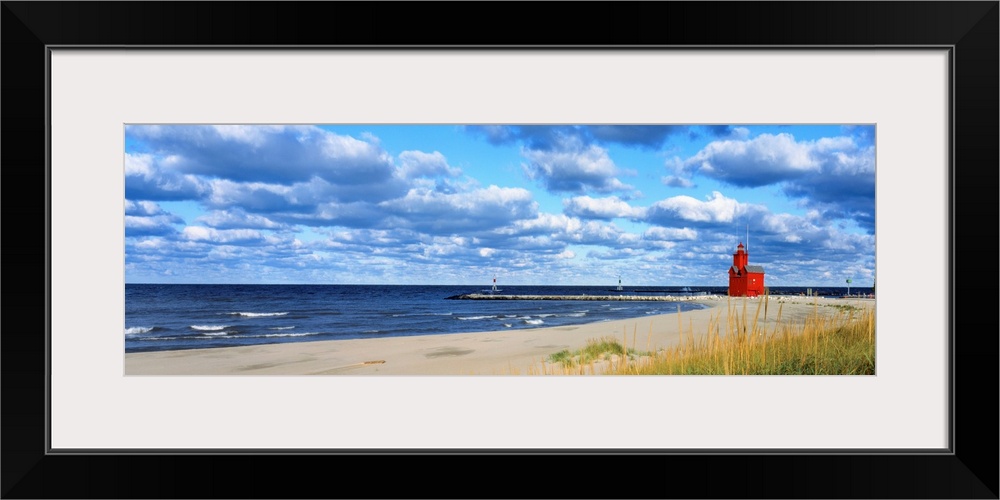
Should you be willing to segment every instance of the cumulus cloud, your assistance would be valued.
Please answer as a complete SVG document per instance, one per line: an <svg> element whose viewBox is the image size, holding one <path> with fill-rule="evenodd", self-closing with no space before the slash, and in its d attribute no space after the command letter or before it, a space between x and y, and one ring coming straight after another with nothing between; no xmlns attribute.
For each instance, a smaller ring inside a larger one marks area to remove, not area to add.
<svg viewBox="0 0 1000 500"><path fill-rule="evenodd" d="M567 215L591 219L602 219L627 218L637 219L644 217L645 209L638 207L632 207L626 202L615 196L604 198L593 198L589 196L579 196L563 200L564 211Z"/></svg>
<svg viewBox="0 0 1000 500"><path fill-rule="evenodd" d="M498 145L521 142L531 149L554 149L563 136L576 136L588 144L593 143L602 144L615 143L627 146L648 149L658 149L672 136L689 136L699 134L702 130L713 136L725 135L729 133L729 126L694 127L685 125L629 124L582 124L580 125L478 125L464 127L468 132L485 138L488 142Z"/></svg>
<svg viewBox="0 0 1000 500"><path fill-rule="evenodd" d="M206 242L230 245L250 245L269 244L278 243L278 239L264 234L257 230L245 229L234 229L222 230L200 226L186 226L182 232L183 237L191 241Z"/></svg>
<svg viewBox="0 0 1000 500"><path fill-rule="evenodd" d="M647 212L647 221L666 226L682 225L688 223L716 224L720 223L727 224L732 223L740 213L740 204L737 200L725 197L719 191L715 191L704 201L688 196L677 196L655 202Z"/></svg>
<svg viewBox="0 0 1000 500"><path fill-rule="evenodd" d="M163 215L168 214L157 203L146 201L134 201L126 199L125 202L125 214L133 216L144 217ZM179 221L181 219L175 218Z"/></svg>
<svg viewBox="0 0 1000 500"><path fill-rule="evenodd" d="M187 174L210 178L222 178L240 182L258 182L284 184L306 181L315 176L340 184L357 185L381 182L392 177L396 168L390 155L377 144L307 126L130 126L126 128L126 135L143 141L150 154L169 156L171 171L181 175Z"/></svg>
<svg viewBox="0 0 1000 500"><path fill-rule="evenodd" d="M698 238L698 232L689 228L668 228L655 226L646 230L643 234L643 238L650 240L664 241L695 240Z"/></svg>
<svg viewBox="0 0 1000 500"><path fill-rule="evenodd" d="M823 175L806 177L786 185L783 190L787 196L804 200L806 206L820 211L828 218L853 220L870 234L874 234L875 226L875 155L874 146L868 146L851 152L837 151L827 157L823 165Z"/></svg>
<svg viewBox="0 0 1000 500"><path fill-rule="evenodd" d="M801 177L810 172L819 172L822 160L816 156L819 150L816 143L799 143L789 134L762 134L751 140L727 140L712 142L684 163L685 168L697 171L702 174L734 185L746 187L757 187Z"/></svg>
<svg viewBox="0 0 1000 500"><path fill-rule="evenodd" d="M171 157L159 159L149 154L135 154L125 153L125 198L136 200L171 201L197 199L207 192L209 188L205 182L194 175L185 174L170 169Z"/></svg>
<svg viewBox="0 0 1000 500"><path fill-rule="evenodd" d="M416 229L433 233L479 230L487 230L503 226L516 220L532 217L537 211L537 205L530 192L522 188L506 188L492 185L486 188L466 192L452 193L443 193L435 190L411 189L405 197L380 203L379 207L385 210L389 217L388 223L396 226Z"/></svg>
<svg viewBox="0 0 1000 500"><path fill-rule="evenodd" d="M124 225L126 238L150 236L172 236L178 231L174 228L174 224L183 224L183 218L166 211L156 203L148 201L134 201L126 199L124 204L125 212Z"/></svg>
<svg viewBox="0 0 1000 500"><path fill-rule="evenodd" d="M455 177L461 175L461 169L449 166L444 155L437 151L431 153L427 153L419 151L405 151L399 154L400 166L403 176L409 178L443 176Z"/></svg>
<svg viewBox="0 0 1000 500"><path fill-rule="evenodd" d="M499 229L498 233L512 236L544 238L550 242L558 242L580 244L617 244L627 233L613 224L608 224L595 221L584 221L578 218L560 214L539 213L536 218L517 220L512 225Z"/></svg>
<svg viewBox="0 0 1000 500"><path fill-rule="evenodd" d="M676 125L593 125L586 128L592 138L602 142L611 142L654 149L660 147L670 135L688 133L689 127Z"/></svg>
<svg viewBox="0 0 1000 500"><path fill-rule="evenodd" d="M624 248L619 249L594 250L587 253L587 257L602 260L615 260L634 259L646 255L648 252L642 249Z"/></svg>
<svg viewBox="0 0 1000 500"><path fill-rule="evenodd" d="M522 155L529 161L522 166L529 178L540 181L547 190L555 192L563 192L584 194L589 191L604 193L633 190L632 186L623 183L616 177L623 173L608 156L607 150L595 145L586 145L575 136L565 136L560 139L559 149L522 149Z"/></svg>
<svg viewBox="0 0 1000 500"><path fill-rule="evenodd" d="M375 228L382 227L388 214L378 205L362 201L344 203L334 202L317 204L311 211L277 213L269 214L269 218L276 221L289 224L298 224L315 227L340 226L357 229Z"/></svg>
<svg viewBox="0 0 1000 500"><path fill-rule="evenodd" d="M197 218L196 221L217 229L266 229L277 230L289 228L289 225L278 223L260 215L246 213L244 210L238 208L231 210L218 210Z"/></svg>
<svg viewBox="0 0 1000 500"><path fill-rule="evenodd" d="M758 187L768 185L780 185L786 197L802 199L807 207L820 209L830 218L851 219L870 233L874 233L875 157L874 145L866 145L870 127L857 127L861 143L850 136L828 137L810 141L798 141L790 134L762 134L751 139L735 139L712 142L693 156L683 161L668 162L668 169L675 171L673 176L664 177L664 182L670 185L682 185L695 174L702 175L737 186L746 187Z"/></svg>
<svg viewBox="0 0 1000 500"><path fill-rule="evenodd" d="M175 234L177 231L172 224L179 222L179 218L167 215L147 216L139 216L125 215L125 236L130 237L153 236L167 236Z"/></svg>

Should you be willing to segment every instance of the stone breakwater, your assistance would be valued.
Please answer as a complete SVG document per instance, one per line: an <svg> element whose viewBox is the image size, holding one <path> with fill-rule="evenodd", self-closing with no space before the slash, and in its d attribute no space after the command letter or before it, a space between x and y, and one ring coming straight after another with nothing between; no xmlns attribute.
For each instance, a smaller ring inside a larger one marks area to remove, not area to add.
<svg viewBox="0 0 1000 500"><path fill-rule="evenodd" d="M567 301L643 301L666 302L679 302L712 299L718 299L718 296L699 295L693 296L636 295L520 295L471 293L446 297L450 300L544 300Z"/></svg>

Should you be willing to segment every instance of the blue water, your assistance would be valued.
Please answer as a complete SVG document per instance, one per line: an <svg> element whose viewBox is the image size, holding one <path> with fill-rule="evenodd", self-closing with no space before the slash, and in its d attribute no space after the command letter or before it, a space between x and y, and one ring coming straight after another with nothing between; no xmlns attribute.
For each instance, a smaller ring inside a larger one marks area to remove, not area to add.
<svg viewBox="0 0 1000 500"><path fill-rule="evenodd" d="M460 286L346 285L213 285L125 284L125 352L135 352L224 347L291 342L409 336L560 326L662 314L695 309L701 306L684 302L449 300L451 296L479 292L488 287ZM615 295L611 286L503 286L501 294L548 295ZM626 288L625 294L676 295L725 295L726 287L664 287ZM772 294L805 292L805 288L794 287L783 289L771 287ZM843 295L844 289L818 290L821 295ZM871 290L852 288L852 294Z"/></svg>

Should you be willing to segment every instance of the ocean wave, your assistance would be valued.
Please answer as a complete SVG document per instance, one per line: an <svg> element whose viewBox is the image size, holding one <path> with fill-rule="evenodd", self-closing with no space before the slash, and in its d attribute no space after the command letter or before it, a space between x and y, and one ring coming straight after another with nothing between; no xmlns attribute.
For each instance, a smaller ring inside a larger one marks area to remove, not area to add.
<svg viewBox="0 0 1000 500"><path fill-rule="evenodd" d="M318 335L321 333L319 332L306 332L302 333L278 333L272 334L252 335L242 336L239 338L262 338L285 337L298 337Z"/></svg>
<svg viewBox="0 0 1000 500"><path fill-rule="evenodd" d="M311 335L319 335L319 332L307 332L305 333L266 333L263 335L247 335L247 337L253 338L262 337L266 338L277 337L307 337Z"/></svg>
<svg viewBox="0 0 1000 500"><path fill-rule="evenodd" d="M238 334L238 332L236 331L209 331L204 333L203 332L202 336L209 336L213 337L218 336L222 336L234 334Z"/></svg>
<svg viewBox="0 0 1000 500"><path fill-rule="evenodd" d="M454 313L450 312L441 313L421 312L417 312L415 313L397 313L390 315L395 318L400 317L425 316L453 316Z"/></svg>
<svg viewBox="0 0 1000 500"><path fill-rule="evenodd" d="M457 317L457 319L462 320L473 320L492 319L497 318L497 315L481 315L481 316L459 317Z"/></svg>
<svg viewBox="0 0 1000 500"><path fill-rule="evenodd" d="M569 317L583 317L587 315L587 313L585 312L576 312L574 313L569 313L564 315L564 316Z"/></svg>
<svg viewBox="0 0 1000 500"><path fill-rule="evenodd" d="M296 327L294 326L286 326L282 327L275 327L267 328L270 330L286 330L293 329Z"/></svg>
<svg viewBox="0 0 1000 500"><path fill-rule="evenodd" d="M540 325L544 323L544 321L540 319L526 319L525 318L524 323L530 325Z"/></svg>
<svg viewBox="0 0 1000 500"><path fill-rule="evenodd" d="M151 332L155 327L127 327L124 332L125 335L133 335Z"/></svg>
<svg viewBox="0 0 1000 500"><path fill-rule="evenodd" d="M512 327L512 324L510 323L503 323L503 326L508 328Z"/></svg>
<svg viewBox="0 0 1000 500"><path fill-rule="evenodd" d="M234 315L244 317L262 317L283 316L288 314L288 312L268 312L264 313L250 312L231 312L230 315Z"/></svg>
<svg viewBox="0 0 1000 500"><path fill-rule="evenodd" d="M228 325L191 325L190 328L195 330L202 331L218 331L223 330L229 327Z"/></svg>

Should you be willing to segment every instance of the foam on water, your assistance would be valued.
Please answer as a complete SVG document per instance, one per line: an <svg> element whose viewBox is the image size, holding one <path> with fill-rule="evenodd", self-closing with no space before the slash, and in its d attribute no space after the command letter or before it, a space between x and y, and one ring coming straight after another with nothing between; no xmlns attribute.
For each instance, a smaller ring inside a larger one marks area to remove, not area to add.
<svg viewBox="0 0 1000 500"><path fill-rule="evenodd" d="M231 312L230 315L234 315L244 317L262 317L283 316L288 314L288 312L266 312L262 313L250 312Z"/></svg>
<svg viewBox="0 0 1000 500"><path fill-rule="evenodd" d="M191 325L190 328L194 330L203 331L220 331L225 329L229 327L228 325Z"/></svg>
<svg viewBox="0 0 1000 500"><path fill-rule="evenodd" d="M237 333L239 332L225 331L209 331L202 334L204 336L223 336Z"/></svg>
<svg viewBox="0 0 1000 500"><path fill-rule="evenodd" d="M241 336L241 338L264 338L287 337L300 337L318 335L321 333L319 332L307 332L303 333L294 333L274 334L252 335Z"/></svg>
<svg viewBox="0 0 1000 500"><path fill-rule="evenodd" d="M147 333L153 330L153 327L129 327L124 330L125 335L134 335L138 334Z"/></svg>

